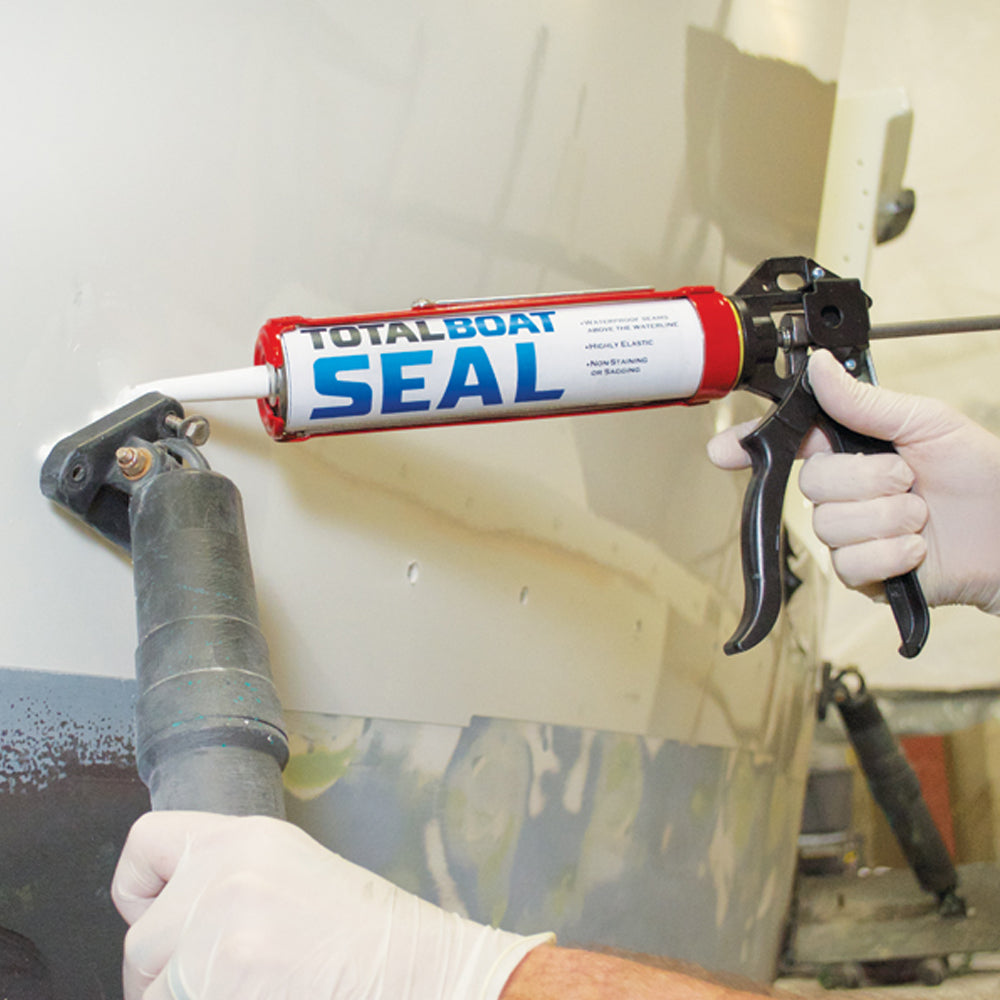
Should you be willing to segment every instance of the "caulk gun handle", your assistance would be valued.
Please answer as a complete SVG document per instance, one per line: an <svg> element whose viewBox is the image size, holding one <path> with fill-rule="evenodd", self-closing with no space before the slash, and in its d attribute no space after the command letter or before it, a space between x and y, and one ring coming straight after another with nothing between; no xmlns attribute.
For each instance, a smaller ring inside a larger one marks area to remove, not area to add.
<svg viewBox="0 0 1000 1000"><path fill-rule="evenodd" d="M819 409L818 403L805 384L805 369L790 383L774 410L752 431L739 442L751 458L752 478L744 498L741 525L741 552L744 583L744 606L742 618L735 632L723 648L727 654L746 651L756 645L768 635L776 622L784 600L784 584L782 515L786 485L800 445L815 422Z"/></svg>
<svg viewBox="0 0 1000 1000"><path fill-rule="evenodd" d="M915 657L923 648L929 633L930 621L927 603L915 570L884 581L886 595L896 621L901 640L899 651L902 656L909 658ZM860 434L838 423L820 410L816 421L828 438L835 451L852 454L879 454L893 452L894 448L890 442Z"/></svg>
<svg viewBox="0 0 1000 1000"><path fill-rule="evenodd" d="M853 432L824 414L807 384L805 366L789 382L775 409L740 442L751 458L752 478L744 499L741 527L741 546L745 599L743 615L734 635L724 646L726 654L747 651L768 635L776 622L784 599L784 584L782 514L787 483L798 449L815 423L825 431L835 452L875 454L893 450L891 443ZM929 611L915 571L885 581L887 595L902 639L900 653L908 659L920 653L929 632Z"/></svg>

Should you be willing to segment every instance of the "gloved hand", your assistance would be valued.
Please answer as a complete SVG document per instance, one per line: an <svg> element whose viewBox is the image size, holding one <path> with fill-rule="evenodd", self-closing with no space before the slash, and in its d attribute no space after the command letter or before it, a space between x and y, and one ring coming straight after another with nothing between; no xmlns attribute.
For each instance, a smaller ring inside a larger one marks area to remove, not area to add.
<svg viewBox="0 0 1000 1000"><path fill-rule="evenodd" d="M853 430L894 443L898 453L873 456L834 454L820 431L812 431L799 456L806 458L798 481L803 494L815 504L813 522L817 537L831 548L834 570L846 585L882 600L882 580L916 568L929 605L970 604L1000 615L1000 439L940 401L877 388L851 378L827 351L818 351L809 360L808 378L821 407L834 419ZM721 468L740 468L750 463L738 440L752 428L752 423L729 429L708 442L709 458Z"/></svg>
<svg viewBox="0 0 1000 1000"><path fill-rule="evenodd" d="M190 812L146 813L133 827L119 861L111 890L116 907L131 927L125 939L124 1000L470 1000L494 1000L521 959L538 944L552 940L551 934L527 938L480 925L434 906L330 852L293 825L269 818L241 818Z"/></svg>

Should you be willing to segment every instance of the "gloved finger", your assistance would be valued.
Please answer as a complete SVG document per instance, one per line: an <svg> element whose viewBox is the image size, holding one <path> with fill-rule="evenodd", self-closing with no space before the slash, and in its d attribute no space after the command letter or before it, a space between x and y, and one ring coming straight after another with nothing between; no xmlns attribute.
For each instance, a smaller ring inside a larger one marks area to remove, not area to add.
<svg viewBox="0 0 1000 1000"><path fill-rule="evenodd" d="M836 548L868 541L920 533L927 521L928 510L924 499L912 492L868 500L825 503L815 507L813 513L813 526L817 537L829 547Z"/></svg>
<svg viewBox="0 0 1000 1000"><path fill-rule="evenodd" d="M358 959L345 942L345 954L337 954L328 937L317 955L310 955L315 931L325 923L325 914L303 904L303 893L309 891L299 880L289 885L257 870L241 869L212 882L195 902L165 964L162 979L172 988L162 996L186 1000L246 1000L250 997L290 996L295 997L328 996L315 977L322 979L328 961L339 967L338 982L344 996L371 996L369 980L377 980L381 974L377 964ZM392 904L397 890L367 872L371 890L363 897L370 900L384 897L376 906L382 917L399 909ZM400 894L402 905L426 906L436 913L437 909L405 894ZM367 922L361 907L353 906L350 919L363 926ZM314 880L322 875L321 866L315 865ZM156 990L162 986L154 979Z"/></svg>
<svg viewBox="0 0 1000 1000"><path fill-rule="evenodd" d="M122 976L124 1000L139 1000L146 997L147 991L156 980L161 977L172 952L173 942L168 943L159 935L151 940L143 932L142 922L137 922L126 934L124 941L122 969Z"/></svg>
<svg viewBox="0 0 1000 1000"><path fill-rule="evenodd" d="M218 990L221 983L230 988L248 974L263 980L270 971L268 961L287 976L288 954L274 955L274 927L298 911L295 893L282 886L275 886L254 871L241 871L214 878L203 872L198 879L200 886L181 885L184 874L178 874L162 893L160 899L126 934L123 976L126 998L176 997L180 999L223 996Z"/></svg>
<svg viewBox="0 0 1000 1000"><path fill-rule="evenodd" d="M122 973L125 1000L152 1000L156 997L184 999L187 993L169 989L176 977L167 975L168 967L175 962L180 948L197 913L201 892L194 895L187 893L183 899L179 893L173 894L173 899L161 898L153 908L130 928L125 937Z"/></svg>
<svg viewBox="0 0 1000 1000"><path fill-rule="evenodd" d="M300 901L290 892L280 891L275 896L274 887L254 872L239 872L209 885L191 906L170 950L164 959L161 973L150 985L142 1000L199 1000L210 997L220 1000L255 995L269 995L268 989L287 979L296 965L286 948L276 947L276 928L288 924L288 917L294 918ZM304 929L298 928L301 938L306 941Z"/></svg>
<svg viewBox="0 0 1000 1000"><path fill-rule="evenodd" d="M809 360L808 371L809 383L822 409L832 418L847 427L870 436L902 445L938 436L954 426L956 418L950 408L938 401L896 392L860 381L850 376L828 350L813 352Z"/></svg>
<svg viewBox="0 0 1000 1000"><path fill-rule="evenodd" d="M887 579L916 569L924 559L927 549L923 536L914 534L887 539L880 539L834 549L832 553L832 564L839 578L851 589L864 589Z"/></svg>
<svg viewBox="0 0 1000 1000"><path fill-rule="evenodd" d="M123 1000L198 1000L197 996L188 989L178 971L179 967L175 961L170 961L160 974L146 984L141 984L134 982L125 982Z"/></svg>
<svg viewBox="0 0 1000 1000"><path fill-rule="evenodd" d="M158 983L198 914L201 899L212 887L205 872L193 874L191 878L185 878L182 867L162 892L155 903L134 923L125 936L122 974L126 1000L132 997L148 1000L164 988ZM146 993L157 982L157 989L152 994Z"/></svg>
<svg viewBox="0 0 1000 1000"><path fill-rule="evenodd" d="M140 817L132 827L121 854L112 881L111 893L115 906L127 923L132 924L141 917L158 897L175 873L195 838L235 822L235 817L201 813L177 811L148 813Z"/></svg>
<svg viewBox="0 0 1000 1000"><path fill-rule="evenodd" d="M131 925L138 920L159 894L172 874L185 843L174 844L171 840L161 845L159 834L153 830L147 814L138 819L131 829L118 861L112 881L111 890L112 901L125 921Z"/></svg>
<svg viewBox="0 0 1000 1000"><path fill-rule="evenodd" d="M749 467L751 463L749 455L742 446L741 439L758 427L762 419L758 418L738 424L718 433L710 439L706 446L709 458L716 467L728 470L737 470ZM831 451L830 443L818 427L814 427L807 435L800 446L797 457L803 459L815 454Z"/></svg>
<svg viewBox="0 0 1000 1000"><path fill-rule="evenodd" d="M156 977L138 978L133 975L123 974L123 1000L191 1000L183 993L177 993L172 990L169 982L167 969L165 967Z"/></svg>
<svg viewBox="0 0 1000 1000"><path fill-rule="evenodd" d="M203 844L215 832L236 822L236 818L202 813L160 812L147 814L134 824L122 852L112 883L112 897L120 913L131 925L124 942L123 980L126 998L145 998L146 992L161 975L174 950L192 910L203 891L209 874L191 863L191 851L199 836Z"/></svg>
<svg viewBox="0 0 1000 1000"><path fill-rule="evenodd" d="M817 504L833 501L865 500L905 493L911 489L915 481L913 470L898 454L890 452L876 455L860 455L836 453L814 454L803 463L799 476L799 487L806 498Z"/></svg>

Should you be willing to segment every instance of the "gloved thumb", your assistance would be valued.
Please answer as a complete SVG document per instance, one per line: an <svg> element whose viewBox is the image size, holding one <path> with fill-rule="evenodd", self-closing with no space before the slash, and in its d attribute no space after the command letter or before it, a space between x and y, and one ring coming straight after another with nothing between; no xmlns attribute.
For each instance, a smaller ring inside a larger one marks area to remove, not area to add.
<svg viewBox="0 0 1000 1000"><path fill-rule="evenodd" d="M943 422L947 423L945 407L935 401L912 396L875 386L851 377L829 351L821 350L810 356L808 371L809 383L822 409L837 422L855 431L900 445L924 440L941 432Z"/></svg>
<svg viewBox="0 0 1000 1000"><path fill-rule="evenodd" d="M750 465L750 457L740 444L741 438L751 432L760 422L759 418L738 424L718 433L707 443L706 448L710 461L719 468L729 470L736 470L745 468Z"/></svg>
<svg viewBox="0 0 1000 1000"><path fill-rule="evenodd" d="M873 419L877 420L879 412L878 397L868 398L867 391L875 391L872 387L858 382L847 374L829 351L818 351L809 358L809 380L817 399L824 410L841 423L855 430L875 436L881 436L867 429L867 424ZM710 461L719 468L730 470L744 469L750 465L750 457L739 442L760 424L761 419L757 418L731 427L716 434L707 444L707 451ZM831 450L825 437L814 429L803 442L799 457L805 458L817 452Z"/></svg>
<svg viewBox="0 0 1000 1000"><path fill-rule="evenodd" d="M938 400L904 394L863 382L852 377L828 350L819 350L810 355L808 366L809 383L822 409L837 422L857 432L904 446L933 439L956 429L961 422L954 411ZM741 469L751 464L749 458L739 441L760 422L750 421L719 433L708 442L707 449L710 460L722 469ZM803 442L798 457L803 458L830 450L830 445L819 431L814 428Z"/></svg>

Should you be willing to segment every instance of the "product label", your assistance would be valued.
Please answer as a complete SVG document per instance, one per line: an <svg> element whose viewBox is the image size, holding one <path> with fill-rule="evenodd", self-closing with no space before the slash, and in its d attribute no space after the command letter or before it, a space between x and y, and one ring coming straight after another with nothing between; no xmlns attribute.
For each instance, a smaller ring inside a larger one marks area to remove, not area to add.
<svg viewBox="0 0 1000 1000"><path fill-rule="evenodd" d="M704 368L705 338L697 312L688 299L678 298L491 311L478 306L465 313L404 314L371 322L302 326L281 334L287 378L286 430L293 433L319 433L605 409L687 399L697 392Z"/></svg>

